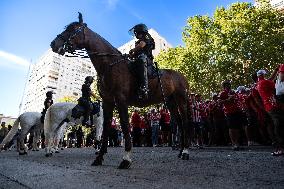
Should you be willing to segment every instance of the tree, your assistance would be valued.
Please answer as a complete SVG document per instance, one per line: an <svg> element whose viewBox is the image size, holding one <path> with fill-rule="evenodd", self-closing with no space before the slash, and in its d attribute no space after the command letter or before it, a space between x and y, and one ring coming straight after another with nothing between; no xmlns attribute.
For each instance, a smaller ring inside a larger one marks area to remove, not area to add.
<svg viewBox="0 0 284 189"><path fill-rule="evenodd" d="M272 70L277 65L283 63L284 53L284 17L283 13L277 12L264 0L256 7L249 3L234 3L226 9L223 7L217 8L212 17L205 15L200 17L200 15L188 18L187 23L183 31L183 39L185 46L173 48L165 52L160 53L156 60L164 68L169 68L177 70L184 74L188 79L192 91L208 96L220 90L220 84L223 80L228 79L232 80L233 87L240 85L246 85L250 83L250 75L260 69Z"/></svg>
<svg viewBox="0 0 284 189"><path fill-rule="evenodd" d="M77 99L73 96L64 96L64 97L59 99L58 102L66 102L77 103Z"/></svg>

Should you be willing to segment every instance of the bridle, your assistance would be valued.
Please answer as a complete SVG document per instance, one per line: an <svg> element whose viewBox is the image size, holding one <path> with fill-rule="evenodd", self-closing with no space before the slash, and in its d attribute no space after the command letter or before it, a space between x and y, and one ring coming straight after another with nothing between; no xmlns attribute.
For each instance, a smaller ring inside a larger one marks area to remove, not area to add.
<svg viewBox="0 0 284 189"><path fill-rule="evenodd" d="M67 52L71 53L72 55L74 52L74 48L72 42L71 44L71 40L75 38L79 33L83 32L83 37L85 40L85 34L84 29L85 31L86 26L87 25L83 24L75 30L68 38L69 39L65 39L62 34L57 35L57 38L61 39L63 42L62 48ZM123 59L122 59L111 64L112 65L117 64L115 63L120 62L125 59L126 56L121 54L122 53L112 53L96 52L86 51L89 55L100 56L116 56L118 57L123 56Z"/></svg>
<svg viewBox="0 0 284 189"><path fill-rule="evenodd" d="M73 46L71 42L71 40L75 38L79 33L83 32L84 40L85 38L85 34L84 30L86 26L84 24L82 25L78 28L66 39L64 38L62 34L57 35L57 38L61 39L63 42L63 44L61 48L62 48L66 51L72 54L74 50Z"/></svg>

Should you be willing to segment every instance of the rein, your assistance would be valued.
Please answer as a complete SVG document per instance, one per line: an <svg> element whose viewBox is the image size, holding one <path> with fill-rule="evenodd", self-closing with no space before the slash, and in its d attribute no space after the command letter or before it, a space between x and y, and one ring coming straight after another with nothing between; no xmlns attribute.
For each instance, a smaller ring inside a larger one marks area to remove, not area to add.
<svg viewBox="0 0 284 189"><path fill-rule="evenodd" d="M72 53L72 44L70 44L71 39L72 39L77 36L77 34L83 31L84 31L84 30L86 26L84 25L81 26L77 29L74 31L74 33L69 36L68 39L64 39L64 37L60 34L61 35L57 35L57 37L64 41L63 46L62 48L66 50L68 52ZM83 32L84 40L85 38L85 33Z"/></svg>
<svg viewBox="0 0 284 189"><path fill-rule="evenodd" d="M83 32L84 40L85 38L85 34L84 30L86 27L85 25L81 25L78 29L75 30L73 34L71 34L67 40L62 37L64 36L60 35L56 36L65 42L63 44L63 49L64 49L68 52L72 54L74 54L73 47L71 43L70 45L70 41L75 37L81 32ZM106 57L110 56L117 57L122 56L123 58L116 61L110 64L111 67L127 59L128 55L127 54L115 53L111 53L97 52L87 51L86 49L86 51L88 55L92 55L100 57L106 56ZM77 57L75 53L75 56L66 55L64 56L71 57ZM82 58L89 58L89 56L85 56Z"/></svg>
<svg viewBox="0 0 284 189"><path fill-rule="evenodd" d="M111 65L111 67L127 59L128 57L128 55L127 54L123 54L109 53L104 53L96 52L86 51L89 55L93 55L98 57L102 57L104 56L108 57L110 56L117 57L121 57L122 55L122 58L114 62L109 64L110 67Z"/></svg>

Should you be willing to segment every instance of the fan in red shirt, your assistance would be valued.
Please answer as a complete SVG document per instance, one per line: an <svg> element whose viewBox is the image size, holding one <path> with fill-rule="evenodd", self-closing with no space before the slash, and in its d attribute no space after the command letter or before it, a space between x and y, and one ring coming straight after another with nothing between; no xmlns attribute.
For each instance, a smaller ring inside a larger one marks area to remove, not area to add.
<svg viewBox="0 0 284 189"><path fill-rule="evenodd" d="M220 101L223 105L224 110L227 122L227 125L229 129L229 133L233 147L233 150L239 150L239 136L240 128L241 128L243 124L242 119L242 113L240 108L238 104L238 98L235 92L231 89L231 85L230 81L227 80L222 83L223 89L223 90L220 94Z"/></svg>
<svg viewBox="0 0 284 189"><path fill-rule="evenodd" d="M210 109L211 111L211 105L212 101L210 100L206 100L204 104L205 112L205 117L203 118L204 120L205 134L207 145L210 146L213 144L213 138L215 131L214 126L213 128L213 124L211 112Z"/></svg>
<svg viewBox="0 0 284 189"><path fill-rule="evenodd" d="M141 118L139 114L138 109L135 109L133 113L132 112L131 120L131 124L133 131L132 130L133 138L133 146L136 147L140 147L141 145L141 126L140 128L141 122Z"/></svg>
<svg viewBox="0 0 284 189"><path fill-rule="evenodd" d="M160 115L158 111L157 111L154 107L151 111L149 118L150 122L151 122L152 136L152 143L155 148L158 144L159 130L160 124L159 126Z"/></svg>
<svg viewBox="0 0 284 189"><path fill-rule="evenodd" d="M195 93L191 93L188 97L189 97L188 99L188 103L190 118L190 123L192 124L189 124L189 132L191 143L192 144L194 144L194 132L195 122L194 124L195 120L195 112L194 108L195 104ZM174 138L178 138L176 137L175 137L177 133L177 125L172 123L175 123L173 122L175 121L171 120L172 122L171 126L173 137Z"/></svg>
<svg viewBox="0 0 284 189"><path fill-rule="evenodd" d="M142 116L141 117L141 122L140 126L141 130L141 146L147 146L146 137L146 131L148 128L148 126L146 122L147 122L146 117Z"/></svg>
<svg viewBox="0 0 284 189"><path fill-rule="evenodd" d="M274 125L274 132L273 141L275 138L275 144L276 150L271 154L275 156L284 155L284 145L283 138L279 137L279 128L283 127L283 113L280 108L279 105L276 100L275 85L273 81L273 77L269 79L265 79L266 71L264 70L259 70L257 73L258 79L257 88L260 95L263 101L265 110L267 111L273 121ZM273 75L278 72L279 66L275 69L275 70Z"/></svg>
<svg viewBox="0 0 284 189"><path fill-rule="evenodd" d="M264 75L265 72L261 73L259 73L258 78L257 88L260 95L263 101L265 110L268 112L270 112L277 109L278 108L277 105L275 95L275 84L273 81L265 79L264 77L265 73Z"/></svg>
<svg viewBox="0 0 284 189"><path fill-rule="evenodd" d="M110 131L109 138L109 146L113 147L117 147L119 145L118 142L118 133L117 126L117 122L115 117L112 118L112 119Z"/></svg>
<svg viewBox="0 0 284 189"><path fill-rule="evenodd" d="M193 120L194 130L196 132L194 132L196 140L196 144L197 148L198 148L202 149L203 147L204 142L203 139L203 132L205 124L204 120L205 120L206 117L205 104L202 99L202 97L200 94L196 94L195 97L193 110L194 110Z"/></svg>
<svg viewBox="0 0 284 189"><path fill-rule="evenodd" d="M170 135L170 114L168 110L169 109L167 109L163 107L160 111L160 116L161 116L160 120L160 124L162 133L162 141L163 145L169 146L167 145L169 145Z"/></svg>
<svg viewBox="0 0 284 189"><path fill-rule="evenodd" d="M258 80L257 73L253 73L255 74L252 74L252 79L254 82L251 87L251 90L249 95L248 102L249 111L251 114L250 118L249 116L249 124L256 125L257 122L259 126L259 131L262 137L262 142L266 144L267 144L269 140L267 137L267 133L268 133L271 140L273 141L273 123L271 118L267 112L265 110L263 102L261 97L257 89L257 84ZM251 117L252 119L251 121L250 119ZM270 76L273 77L273 76L274 75Z"/></svg>
<svg viewBox="0 0 284 189"><path fill-rule="evenodd" d="M213 100L210 105L210 113L212 117L212 121L213 127L215 131L215 143L218 145L226 145L227 143L226 137L224 136L227 136L226 131L227 130L226 125L225 117L222 104L218 101L219 99L218 94L213 94Z"/></svg>
<svg viewBox="0 0 284 189"><path fill-rule="evenodd" d="M253 136L254 130L257 125L257 118L253 108L254 102L254 100L251 95L250 90L246 88L243 86L239 86L237 90L238 92L239 102L243 115L243 121L245 128L245 133L247 138L248 146L251 146L257 144L254 142L254 138Z"/></svg>

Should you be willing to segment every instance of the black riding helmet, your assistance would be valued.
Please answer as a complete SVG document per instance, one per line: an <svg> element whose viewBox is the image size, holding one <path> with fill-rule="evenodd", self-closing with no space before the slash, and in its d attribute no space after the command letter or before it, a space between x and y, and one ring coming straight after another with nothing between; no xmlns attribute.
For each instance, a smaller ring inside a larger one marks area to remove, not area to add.
<svg viewBox="0 0 284 189"><path fill-rule="evenodd" d="M53 91L52 93L52 91L48 91L46 94L46 97L51 98L52 98Z"/></svg>
<svg viewBox="0 0 284 189"><path fill-rule="evenodd" d="M85 83L93 83L94 79L92 76L87 76L85 79Z"/></svg>
<svg viewBox="0 0 284 189"><path fill-rule="evenodd" d="M129 34L133 36L139 33L148 33L148 27L144 24L140 23L142 24L138 24L134 26L134 27L129 30Z"/></svg>

